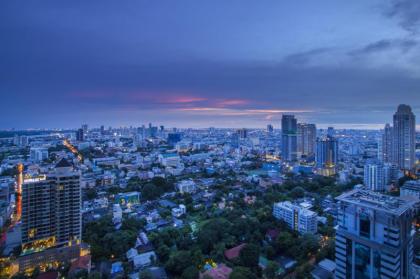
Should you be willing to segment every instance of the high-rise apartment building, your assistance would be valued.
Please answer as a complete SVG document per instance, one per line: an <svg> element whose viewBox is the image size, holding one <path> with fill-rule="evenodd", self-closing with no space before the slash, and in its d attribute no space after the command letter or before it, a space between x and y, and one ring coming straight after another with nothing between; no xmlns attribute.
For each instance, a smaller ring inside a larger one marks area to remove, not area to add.
<svg viewBox="0 0 420 279"><path fill-rule="evenodd" d="M316 142L316 162L317 172L322 175L327 176L335 175L337 170L338 156L338 140L331 136L327 136L322 138L318 138Z"/></svg>
<svg viewBox="0 0 420 279"><path fill-rule="evenodd" d="M336 235L336 267L335 278L342 279L384 278L385 279L412 278L411 269L413 257L413 234L412 221L418 200L397 198L362 189L357 189L343 194L336 198L338 202L338 211Z"/></svg>
<svg viewBox="0 0 420 279"><path fill-rule="evenodd" d="M30 269L36 266L46 266L58 261L67 261L76 258L80 255L80 246L82 233L81 214L81 198L80 175L67 160L62 159L50 173L37 177L24 180L22 187L22 253L19 259L19 267L22 271Z"/></svg>
<svg viewBox="0 0 420 279"><path fill-rule="evenodd" d="M297 121L294 115L282 115L282 138L281 142L282 146L281 150L283 159L289 161L297 161Z"/></svg>
<svg viewBox="0 0 420 279"><path fill-rule="evenodd" d="M392 144L393 128L387 123L384 128L383 135L382 133L381 148L381 153L379 157L379 159L383 161L385 163L392 162Z"/></svg>
<svg viewBox="0 0 420 279"><path fill-rule="evenodd" d="M298 123L297 126L297 146L298 156L312 156L315 154L316 138L316 124Z"/></svg>
<svg viewBox="0 0 420 279"><path fill-rule="evenodd" d="M402 104L398 107L397 111L393 117L393 133L392 146L393 162L398 165L400 169L408 170L412 170L414 166L415 162L415 116L412 111L410 106Z"/></svg>
<svg viewBox="0 0 420 279"><path fill-rule="evenodd" d="M381 192L385 190L385 187L388 180L386 179L385 174L385 169L383 164L379 162L369 162L365 165L364 170L364 185L369 189L373 191L377 191Z"/></svg>
<svg viewBox="0 0 420 279"><path fill-rule="evenodd" d="M317 213L305 208L303 208L299 205L293 204L289 201L275 203L273 207L273 216L277 219L285 221L292 230L295 230L302 234L306 233L310 233L315 234L317 231Z"/></svg>

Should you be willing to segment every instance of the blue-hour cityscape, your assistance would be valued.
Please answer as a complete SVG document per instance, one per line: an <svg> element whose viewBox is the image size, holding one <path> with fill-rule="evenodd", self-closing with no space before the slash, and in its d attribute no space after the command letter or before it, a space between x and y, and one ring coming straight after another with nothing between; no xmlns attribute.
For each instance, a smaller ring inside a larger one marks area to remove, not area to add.
<svg viewBox="0 0 420 279"><path fill-rule="evenodd" d="M41 1L3 1L0 7L0 278L151 279L305 279L420 279L420 135L416 120L420 112L420 2L416 0L294 1L209 0L145 1Z"/></svg>

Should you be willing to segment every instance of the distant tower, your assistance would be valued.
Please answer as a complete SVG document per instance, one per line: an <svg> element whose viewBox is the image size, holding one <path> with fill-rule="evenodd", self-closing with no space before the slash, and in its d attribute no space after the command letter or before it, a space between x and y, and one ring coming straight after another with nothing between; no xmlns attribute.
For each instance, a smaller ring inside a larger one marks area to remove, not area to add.
<svg viewBox="0 0 420 279"><path fill-rule="evenodd" d="M84 137L85 133L83 129L81 128L77 130L76 135L76 140L79 141L84 141Z"/></svg>
<svg viewBox="0 0 420 279"><path fill-rule="evenodd" d="M381 155L382 155L380 159L385 163L391 162L392 160L392 139L393 129L388 122L385 126L384 131L382 137L382 150Z"/></svg>
<svg viewBox="0 0 420 279"><path fill-rule="evenodd" d="M294 115L283 115L281 120L282 124L282 141L281 139L282 146L281 150L283 159L289 161L297 161L297 121Z"/></svg>
<svg viewBox="0 0 420 279"><path fill-rule="evenodd" d="M272 133L274 130L273 125L269 124L267 126L267 131L268 133Z"/></svg>
<svg viewBox="0 0 420 279"><path fill-rule="evenodd" d="M415 162L415 116L412 111L410 106L402 104L398 106L397 112L393 115L393 146L392 150L393 154L393 162L398 165L399 169L409 170L413 169Z"/></svg>

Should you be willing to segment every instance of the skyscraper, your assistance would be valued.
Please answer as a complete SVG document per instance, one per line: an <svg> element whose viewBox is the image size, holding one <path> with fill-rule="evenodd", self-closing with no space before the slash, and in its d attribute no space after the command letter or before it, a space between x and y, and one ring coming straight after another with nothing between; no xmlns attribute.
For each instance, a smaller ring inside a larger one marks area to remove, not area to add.
<svg viewBox="0 0 420 279"><path fill-rule="evenodd" d="M385 172L383 163L377 162L369 162L365 165L364 170L364 185L369 189L373 191L384 191L387 180L385 176Z"/></svg>
<svg viewBox="0 0 420 279"><path fill-rule="evenodd" d="M22 253L19 259L19 269L23 271L39 266L41 267L46 266L58 261L66 261L77 258L80 254L80 247L82 230L81 223L81 200L80 173L74 170L73 166L66 160L62 159L56 166L55 169L46 175L24 180L22 187Z"/></svg>
<svg viewBox="0 0 420 279"><path fill-rule="evenodd" d="M282 118L282 149L281 147L282 155L283 159L289 161L296 161L297 157L297 121L294 115L283 115Z"/></svg>
<svg viewBox="0 0 420 279"><path fill-rule="evenodd" d="M79 141L84 141L84 135L85 133L83 129L81 128L77 130L76 135L76 140Z"/></svg>
<svg viewBox="0 0 420 279"><path fill-rule="evenodd" d="M298 155L303 156L310 156L314 155L315 151L316 139L316 124L298 123L297 126L297 147Z"/></svg>
<svg viewBox="0 0 420 279"><path fill-rule="evenodd" d="M385 126L382 137L382 149L380 159L385 163L392 162L392 141L393 129L388 122Z"/></svg>
<svg viewBox="0 0 420 279"><path fill-rule="evenodd" d="M318 173L322 175L328 176L335 175L337 170L338 154L338 142L336 138L329 136L325 136L327 137L318 138L316 144L316 165Z"/></svg>
<svg viewBox="0 0 420 279"><path fill-rule="evenodd" d="M397 198L362 189L357 189L343 194L338 197L338 226L336 230L336 248L335 252L337 268L334 276L339 279L356 278L367 278L371 279L378 278L394 279L403 278L412 278L411 269L413 257L413 234L412 221L415 211L417 200Z"/></svg>
<svg viewBox="0 0 420 279"><path fill-rule="evenodd" d="M403 104L398 106L397 112L393 115L393 138L392 142L393 146L392 150L393 156L393 162L398 165L399 169L409 170L413 169L415 162L415 116L412 111L410 106Z"/></svg>
<svg viewBox="0 0 420 279"><path fill-rule="evenodd" d="M272 133L274 130L273 125L269 124L267 126L267 131L268 133Z"/></svg>

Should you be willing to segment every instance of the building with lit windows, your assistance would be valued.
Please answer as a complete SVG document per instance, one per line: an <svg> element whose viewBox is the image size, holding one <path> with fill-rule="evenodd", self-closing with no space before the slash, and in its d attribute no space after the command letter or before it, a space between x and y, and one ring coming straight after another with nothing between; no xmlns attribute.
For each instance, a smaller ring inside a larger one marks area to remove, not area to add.
<svg viewBox="0 0 420 279"><path fill-rule="evenodd" d="M419 199L407 199L392 197L361 188L345 193L336 198L338 202L338 210L336 236L336 267L335 278L344 279L382 278L387 279L412 278L411 268L413 259L413 237L414 233L412 222Z"/></svg>
<svg viewBox="0 0 420 279"><path fill-rule="evenodd" d="M332 136L328 135L328 136L321 138L317 138L316 159L316 165L318 174L326 176L330 176L335 175L337 171L338 153L338 140Z"/></svg>
<svg viewBox="0 0 420 279"><path fill-rule="evenodd" d="M58 262L64 262L76 259L82 254L81 241L82 230L81 219L81 200L80 173L74 169L72 165L63 158L50 173L37 177L24 179L22 186L22 252L19 258L19 269L22 271L30 270L36 267L46 268L52 266Z"/></svg>
<svg viewBox="0 0 420 279"><path fill-rule="evenodd" d="M302 234L307 233L317 233L317 213L292 203L288 201L283 202L275 203L273 207L273 216L277 219L285 221L292 230L295 230Z"/></svg>

